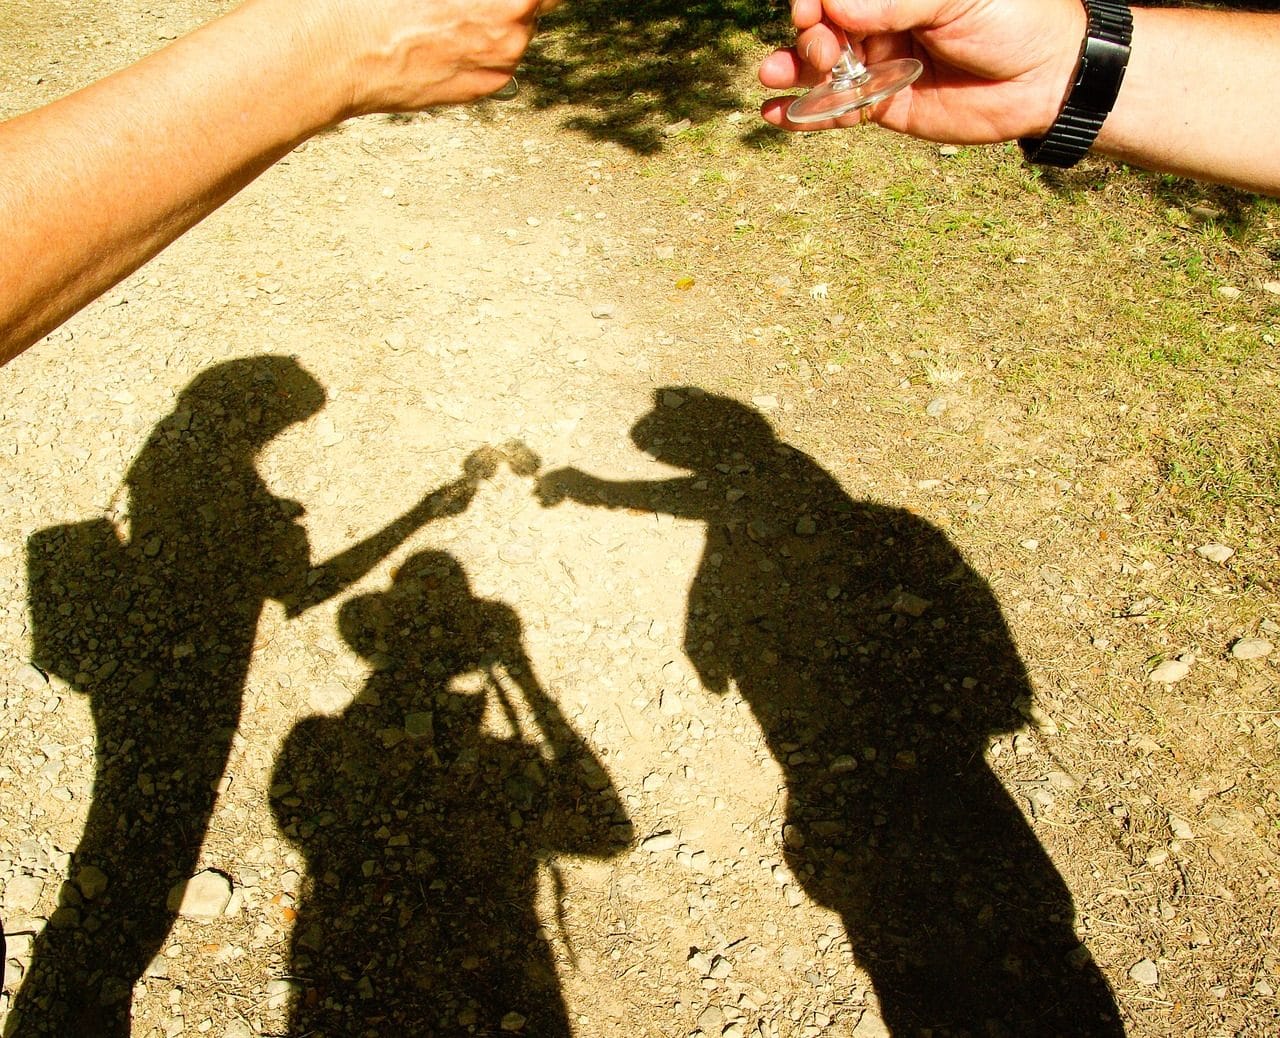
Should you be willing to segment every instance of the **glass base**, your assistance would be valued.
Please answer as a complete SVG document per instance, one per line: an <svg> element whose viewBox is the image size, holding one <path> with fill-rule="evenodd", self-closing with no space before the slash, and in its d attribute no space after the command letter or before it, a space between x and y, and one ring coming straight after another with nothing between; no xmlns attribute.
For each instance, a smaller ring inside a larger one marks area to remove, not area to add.
<svg viewBox="0 0 1280 1038"><path fill-rule="evenodd" d="M915 81L924 69L919 60L907 58L878 63L867 67L865 75L857 80L831 80L816 87L793 101L786 111L786 117L793 125L823 122L881 101Z"/></svg>
<svg viewBox="0 0 1280 1038"><path fill-rule="evenodd" d="M513 76L507 83L496 91L488 95L491 100L509 100L514 98L518 95L519 87L516 79Z"/></svg>

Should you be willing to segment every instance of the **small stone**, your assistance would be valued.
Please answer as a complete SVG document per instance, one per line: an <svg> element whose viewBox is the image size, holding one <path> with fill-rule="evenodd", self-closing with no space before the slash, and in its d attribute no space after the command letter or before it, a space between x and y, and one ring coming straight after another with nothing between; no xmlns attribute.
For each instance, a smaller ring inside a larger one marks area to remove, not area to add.
<svg viewBox="0 0 1280 1038"><path fill-rule="evenodd" d="M293 994L299 987L293 982L280 978L269 980L267 987L267 1006L272 1009L282 1009L287 1007Z"/></svg>
<svg viewBox="0 0 1280 1038"><path fill-rule="evenodd" d="M1280 295L1280 281L1267 281L1262 284L1262 287L1265 292L1276 295Z"/></svg>
<svg viewBox="0 0 1280 1038"><path fill-rule="evenodd" d="M927 405L924 412L930 417L939 417L947 410L948 404L946 400L940 396L931 400Z"/></svg>
<svg viewBox="0 0 1280 1038"><path fill-rule="evenodd" d="M724 1025L724 1019L723 1010L718 1006L706 1006L698 1016L698 1025L707 1035L714 1035L720 1033Z"/></svg>
<svg viewBox="0 0 1280 1038"><path fill-rule="evenodd" d="M40 899L44 884L42 880L32 876L20 875L6 881L3 890L2 902L7 912L12 915L24 915L34 911Z"/></svg>
<svg viewBox="0 0 1280 1038"><path fill-rule="evenodd" d="M946 145L942 145L939 149L939 155L944 158L949 158L954 157L959 154L960 149L957 145L950 144Z"/></svg>
<svg viewBox="0 0 1280 1038"><path fill-rule="evenodd" d="M1232 300L1239 298L1241 294L1241 290L1233 286L1220 286L1217 290L1218 295L1226 299Z"/></svg>
<svg viewBox="0 0 1280 1038"><path fill-rule="evenodd" d="M1159 982L1159 973L1156 964L1148 958L1144 958L1133 965L1128 972L1129 977L1136 982L1145 986L1156 986Z"/></svg>
<svg viewBox="0 0 1280 1038"><path fill-rule="evenodd" d="M500 1024L502 1030L506 1032L518 1032L524 1028L526 1021L526 1017L518 1012L513 1011L505 1014L502 1018Z"/></svg>
<svg viewBox="0 0 1280 1038"><path fill-rule="evenodd" d="M57 908L49 918L49 925L56 929L71 929L80 925L80 914L78 909L70 905Z"/></svg>
<svg viewBox="0 0 1280 1038"><path fill-rule="evenodd" d="M676 847L678 842L675 834L669 831L651 835L642 841L640 845L641 849L649 853L658 853L672 850Z"/></svg>
<svg viewBox="0 0 1280 1038"><path fill-rule="evenodd" d="M91 901L107 890L108 878L104 872L95 866L86 866L77 872L76 883L85 899Z"/></svg>
<svg viewBox="0 0 1280 1038"><path fill-rule="evenodd" d="M593 305L591 312L592 316L597 319L611 319L615 317L616 311L615 305L611 303Z"/></svg>
<svg viewBox="0 0 1280 1038"><path fill-rule="evenodd" d="M1243 660L1260 659L1269 656L1274 650L1273 644L1268 640L1257 637L1241 638L1231 646L1231 654L1234 658Z"/></svg>
<svg viewBox="0 0 1280 1038"><path fill-rule="evenodd" d="M1169 823L1170 829L1176 839L1181 840L1189 840L1194 839L1194 833L1189 823L1184 819L1170 813L1169 818Z"/></svg>
<svg viewBox="0 0 1280 1038"><path fill-rule="evenodd" d="M1150 867L1158 867L1166 863L1169 857L1169 852L1166 848L1160 847L1150 849L1145 858L1145 863Z"/></svg>
<svg viewBox="0 0 1280 1038"><path fill-rule="evenodd" d="M1190 673L1190 664L1180 659L1166 660L1153 669L1149 675L1149 680L1156 683L1173 684L1183 680Z"/></svg>
<svg viewBox="0 0 1280 1038"><path fill-rule="evenodd" d="M671 390L663 391L662 398L661 397L663 406L673 409L677 409L685 404L686 400L684 395L678 392Z"/></svg>
<svg viewBox="0 0 1280 1038"><path fill-rule="evenodd" d="M728 977L732 971L733 967L731 962L722 956L716 955L712 960L710 969L707 974L713 979L722 980Z"/></svg>
<svg viewBox="0 0 1280 1038"><path fill-rule="evenodd" d="M762 395L753 396L751 401L754 406L763 411L768 411L777 410L779 403L777 396L766 394Z"/></svg>
<svg viewBox="0 0 1280 1038"><path fill-rule="evenodd" d="M340 713L349 703L352 697L348 689L335 681L324 681L314 686L311 690L308 697L309 704L315 712L330 716Z"/></svg>
<svg viewBox="0 0 1280 1038"><path fill-rule="evenodd" d="M1204 545L1196 549L1197 554L1209 561L1220 563L1224 563L1235 554L1234 549L1217 542Z"/></svg>
<svg viewBox="0 0 1280 1038"><path fill-rule="evenodd" d="M214 870L205 870L188 880L175 885L168 894L168 909L188 918L209 921L221 916L231 900L232 886L228 877Z"/></svg>
<svg viewBox="0 0 1280 1038"><path fill-rule="evenodd" d="M891 605L892 610L897 613L918 618L931 607L931 601L906 591L898 591L895 596Z"/></svg>
<svg viewBox="0 0 1280 1038"><path fill-rule="evenodd" d="M432 740L434 732L433 717L432 712L410 712L405 715L404 728L405 734L412 739Z"/></svg>
<svg viewBox="0 0 1280 1038"><path fill-rule="evenodd" d="M797 520L795 527L796 534L800 536L810 536L816 533L817 526L815 521L812 517L804 516Z"/></svg>
<svg viewBox="0 0 1280 1038"><path fill-rule="evenodd" d="M852 1031L852 1038L891 1038L890 1032L884 1022L870 1010L865 1010Z"/></svg>
<svg viewBox="0 0 1280 1038"><path fill-rule="evenodd" d="M694 949L687 960L688 965L696 971L699 976L706 976L710 970L711 964L710 958L702 951Z"/></svg>

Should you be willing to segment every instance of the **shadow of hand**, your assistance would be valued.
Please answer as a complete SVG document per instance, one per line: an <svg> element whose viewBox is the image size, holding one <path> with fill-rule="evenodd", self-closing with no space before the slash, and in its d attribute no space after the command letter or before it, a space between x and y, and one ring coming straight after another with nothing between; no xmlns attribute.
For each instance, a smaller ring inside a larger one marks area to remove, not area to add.
<svg viewBox="0 0 1280 1038"><path fill-rule="evenodd" d="M590 476L575 468L567 467L543 474L537 481L535 493L541 506L545 508L555 507L566 500L580 501L584 499L587 489L594 481Z"/></svg>

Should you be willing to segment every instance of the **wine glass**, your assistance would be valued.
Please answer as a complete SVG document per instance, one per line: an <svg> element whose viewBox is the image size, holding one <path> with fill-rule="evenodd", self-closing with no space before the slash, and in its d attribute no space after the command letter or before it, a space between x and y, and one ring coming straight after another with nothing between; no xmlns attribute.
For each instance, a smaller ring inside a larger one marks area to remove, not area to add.
<svg viewBox="0 0 1280 1038"><path fill-rule="evenodd" d="M912 58L895 59L867 66L858 58L844 31L832 26L842 46L841 55L831 70L830 79L795 99L787 108L786 117L792 124L805 124L825 121L876 103L914 82L923 70L922 62Z"/></svg>
<svg viewBox="0 0 1280 1038"><path fill-rule="evenodd" d="M496 91L488 95L489 99L502 101L514 99L518 95L519 89L519 84L514 76Z"/></svg>

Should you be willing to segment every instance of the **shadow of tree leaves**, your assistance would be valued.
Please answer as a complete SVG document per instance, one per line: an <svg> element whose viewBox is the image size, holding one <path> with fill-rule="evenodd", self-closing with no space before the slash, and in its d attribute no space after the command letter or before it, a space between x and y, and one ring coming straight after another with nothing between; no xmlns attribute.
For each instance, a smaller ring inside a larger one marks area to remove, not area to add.
<svg viewBox="0 0 1280 1038"><path fill-rule="evenodd" d="M751 40L780 45L793 36L787 6L774 0L703 0L689 4L671 0L650 0L625 7L602 0L587 0L565 5L547 18L522 68L521 79L531 104L540 110L571 103L575 108L564 125L598 140L615 142L639 154L661 151L664 127L686 118L695 124L745 104L738 82L743 71L752 60Z"/></svg>

